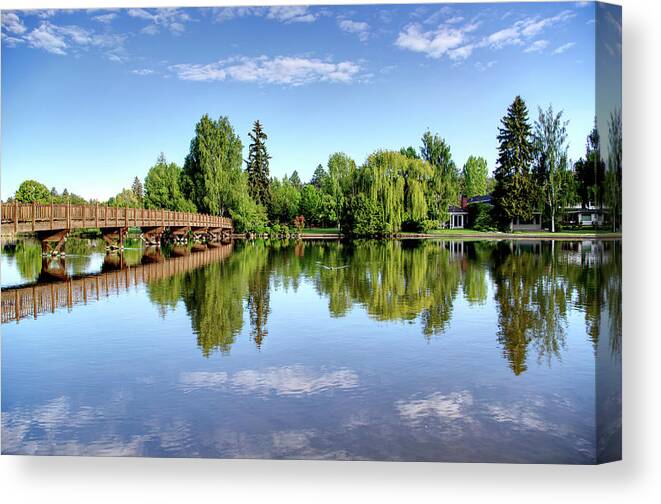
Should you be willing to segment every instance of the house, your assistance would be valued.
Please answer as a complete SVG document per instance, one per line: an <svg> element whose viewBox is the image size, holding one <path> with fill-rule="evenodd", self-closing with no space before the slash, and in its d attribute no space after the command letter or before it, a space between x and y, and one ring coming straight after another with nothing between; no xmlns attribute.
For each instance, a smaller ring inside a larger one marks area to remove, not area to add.
<svg viewBox="0 0 661 504"><path fill-rule="evenodd" d="M511 227L512 231L538 231L542 229L542 213L538 211L534 211L531 220L517 219L511 222ZM493 206L493 200L491 195L481 195L472 197L467 200L467 204L479 203Z"/></svg>
<svg viewBox="0 0 661 504"><path fill-rule="evenodd" d="M460 206L451 205L448 207L449 217L447 227L451 229L463 229L465 226L467 218L469 214L466 208L468 201L466 197L460 197Z"/></svg>
<svg viewBox="0 0 661 504"><path fill-rule="evenodd" d="M607 221L607 209L602 207L598 207L590 202L586 206L569 208L565 209L563 216L563 224L569 226L576 226L580 227L591 226L603 226Z"/></svg>

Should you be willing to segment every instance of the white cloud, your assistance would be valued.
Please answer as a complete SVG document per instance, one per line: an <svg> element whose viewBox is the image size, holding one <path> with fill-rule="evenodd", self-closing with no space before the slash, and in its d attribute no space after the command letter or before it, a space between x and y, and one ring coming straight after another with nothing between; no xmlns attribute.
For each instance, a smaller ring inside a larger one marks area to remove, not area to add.
<svg viewBox="0 0 661 504"><path fill-rule="evenodd" d="M249 16L262 16L267 12L266 8L258 7L219 7L211 9L211 14L214 21L219 23L233 19Z"/></svg>
<svg viewBox="0 0 661 504"><path fill-rule="evenodd" d="M42 49L53 54L64 55L71 51L75 53L92 48L102 49L105 56L110 60L116 62L123 62L127 60L124 48L125 35L108 33L99 33L93 30L74 25L59 26L46 21L22 37L31 48Z"/></svg>
<svg viewBox="0 0 661 504"><path fill-rule="evenodd" d="M575 42L569 42L558 47L554 50L552 54L557 55L561 54L565 52L575 46Z"/></svg>
<svg viewBox="0 0 661 504"><path fill-rule="evenodd" d="M358 76L360 69L358 64L348 61L336 63L326 60L321 60L313 58L282 56L273 57L262 56L256 58L240 57L231 58L204 65L194 64L180 64L171 66L170 69L175 72L180 79L194 81L215 81L234 80L244 82L253 82L297 86L317 82L334 82L348 83Z"/></svg>
<svg viewBox="0 0 661 504"><path fill-rule="evenodd" d="M57 33L53 26L47 23L45 23L28 33L24 38L30 47L41 49L54 54L61 55L65 55L68 46L63 35Z"/></svg>
<svg viewBox="0 0 661 504"><path fill-rule="evenodd" d="M27 29L20 18L15 13L11 12L2 12L2 28L3 32L9 32L15 34L20 34L24 33Z"/></svg>
<svg viewBox="0 0 661 504"><path fill-rule="evenodd" d="M117 13L106 13L108 14L97 15L99 16L94 16L93 19L97 21L105 24L109 24L111 21L117 17Z"/></svg>
<svg viewBox="0 0 661 504"><path fill-rule="evenodd" d="M153 70L149 69L135 69L130 72L136 75L144 76L153 74L154 72Z"/></svg>
<svg viewBox="0 0 661 504"><path fill-rule="evenodd" d="M159 32L161 28L167 29L174 34L179 34L185 31L185 23L191 21L191 17L186 13L176 8L166 8L150 9L134 8L127 11L128 15L132 17L149 21L149 25L141 30L144 33L153 35Z"/></svg>
<svg viewBox="0 0 661 504"><path fill-rule="evenodd" d="M354 21L347 19L339 20L338 24L341 30L350 33L356 34L361 41L366 41L369 36L369 25L365 22L360 22Z"/></svg>
<svg viewBox="0 0 661 504"><path fill-rule="evenodd" d="M276 20L287 23L296 23L301 22L306 23L313 22L317 19L317 15L311 12L307 6L278 6L269 8L267 18Z"/></svg>
<svg viewBox="0 0 661 504"><path fill-rule="evenodd" d="M423 31L420 25L416 24L412 24L406 27L404 31L400 32L396 41L396 46L416 52L421 52L433 58L439 58L446 54L455 59L460 59L469 56L472 51L472 47L464 46L467 39L467 35L478 27L474 24L470 24L460 28L445 26L440 26L437 30Z"/></svg>
<svg viewBox="0 0 661 504"><path fill-rule="evenodd" d="M524 51L525 53L539 52L543 51L549 44L550 43L546 40L537 40L528 46Z"/></svg>
<svg viewBox="0 0 661 504"><path fill-rule="evenodd" d="M424 399L405 401L399 401L394 404L401 417L410 422L418 422L424 418L431 417L456 421L467 416L467 409L473 405L473 395L468 391L463 391L447 394L435 393Z"/></svg>
<svg viewBox="0 0 661 504"><path fill-rule="evenodd" d="M482 72L487 70L493 67L497 64L497 60L492 60L485 63L486 62L479 62L475 63L475 67L478 71Z"/></svg>
<svg viewBox="0 0 661 504"><path fill-rule="evenodd" d="M324 392L332 389L343 390L354 388L358 385L358 377L356 373L347 369L342 369L334 371L315 370L298 365L293 366L273 367L262 369L248 369L239 371L231 375L225 372L189 372L181 373L179 379L179 386L186 392L205 389L217 390L229 388L244 392L267 394L274 393L278 395L308 395Z"/></svg>

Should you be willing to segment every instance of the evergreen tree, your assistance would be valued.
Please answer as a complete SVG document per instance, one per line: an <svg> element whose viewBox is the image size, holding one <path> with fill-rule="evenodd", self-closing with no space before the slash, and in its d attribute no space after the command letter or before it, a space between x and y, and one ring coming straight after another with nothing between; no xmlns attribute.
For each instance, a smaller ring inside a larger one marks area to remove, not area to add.
<svg viewBox="0 0 661 504"><path fill-rule="evenodd" d="M497 138L500 144L496 169L494 175L496 184L493 193L494 203L500 215L501 220L509 225L515 218L530 219L536 207L537 195L531 173L531 166L534 154L534 147L532 142L531 127L528 118L528 111L525 103L521 97L517 96L514 101L508 108L506 115L502 119Z"/></svg>
<svg viewBox="0 0 661 504"><path fill-rule="evenodd" d="M267 207L269 206L271 197L270 190L269 163L270 156L268 155L265 142L268 138L259 121L255 121L253 128L249 135L252 142L249 146L249 153L246 162L246 170L248 177L248 186L250 194L255 201Z"/></svg>
<svg viewBox="0 0 661 504"><path fill-rule="evenodd" d="M300 190L302 186L302 183L299 175L297 171L295 169L289 179L292 185L298 190Z"/></svg>
<svg viewBox="0 0 661 504"><path fill-rule="evenodd" d="M136 176L132 184L131 189L133 192L135 196L137 201L142 205L143 200L144 196L143 189L143 185L140 179Z"/></svg>
<svg viewBox="0 0 661 504"><path fill-rule="evenodd" d="M404 156L413 159L420 159L420 158L414 147L410 146L408 147L402 147L399 152Z"/></svg>
<svg viewBox="0 0 661 504"><path fill-rule="evenodd" d="M328 175L323 166L320 163L315 170L312 178L310 182L313 185L318 189L322 188Z"/></svg>

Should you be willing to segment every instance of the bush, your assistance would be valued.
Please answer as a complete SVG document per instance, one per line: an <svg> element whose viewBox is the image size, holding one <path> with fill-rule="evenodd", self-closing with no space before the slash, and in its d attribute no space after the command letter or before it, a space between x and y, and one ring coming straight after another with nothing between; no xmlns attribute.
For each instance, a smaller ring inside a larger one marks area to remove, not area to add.
<svg viewBox="0 0 661 504"><path fill-rule="evenodd" d="M494 206L484 203L472 203L468 205L467 209L469 213L468 220L470 228L480 231L497 231L498 227L497 220L494 214Z"/></svg>
<svg viewBox="0 0 661 504"><path fill-rule="evenodd" d="M371 201L363 194L358 194L349 206L350 210L346 217L344 227L352 234L358 236L379 236L384 235L388 231L385 225L383 213L380 207Z"/></svg>

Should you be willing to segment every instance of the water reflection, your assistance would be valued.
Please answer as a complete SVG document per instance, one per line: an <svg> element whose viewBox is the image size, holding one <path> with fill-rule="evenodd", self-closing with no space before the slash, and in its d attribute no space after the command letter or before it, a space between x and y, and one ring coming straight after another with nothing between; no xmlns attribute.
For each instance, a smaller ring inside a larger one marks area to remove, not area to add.
<svg viewBox="0 0 661 504"><path fill-rule="evenodd" d="M588 463L620 456L621 242L438 241L280 242L241 242L209 248L146 249L115 256L92 253L86 274L72 276L70 262L36 260L38 275L51 271L50 282L2 292L2 303L20 323L3 326L3 385L3 450L7 453L138 455ZM3 271L18 275L16 253L3 258ZM30 321L32 309L48 315ZM65 271L65 281L55 279L56 271ZM44 305L27 302L29 294ZM108 302L95 301L111 293ZM44 303L52 295L58 304Z"/></svg>
<svg viewBox="0 0 661 504"><path fill-rule="evenodd" d="M417 324L424 338L441 337L452 323L454 307L461 295L471 309L480 310L491 300L497 311L498 327L496 338L503 355L515 376L524 373L529 365L529 353L548 364L561 358L561 351L565 346L569 312L577 310L584 314L586 333L596 348L599 338L607 337L612 353L621 351L621 246L619 241L554 242L527 241L395 241L309 242L255 241L237 243L231 252L222 254L222 261L215 260L212 247L175 247L168 249L127 250L122 254L104 254L100 268L101 274L160 264L195 256L209 258L182 269L169 268L168 273L145 278L148 297L164 318L182 302L203 355L209 357L215 352L228 353L247 322L254 345L259 349L269 334L270 299L274 288L295 294L303 281L311 283L318 294L327 301L329 314L333 317L346 317L354 307L360 307L375 321L397 321ZM7 255L10 264L14 260L21 277L42 282L59 282L75 277L75 271L85 271L84 255L63 258L42 258L33 242L17 242ZM80 241L76 246L79 251L94 250L95 244ZM602 327L604 315L610 323L606 331Z"/></svg>

